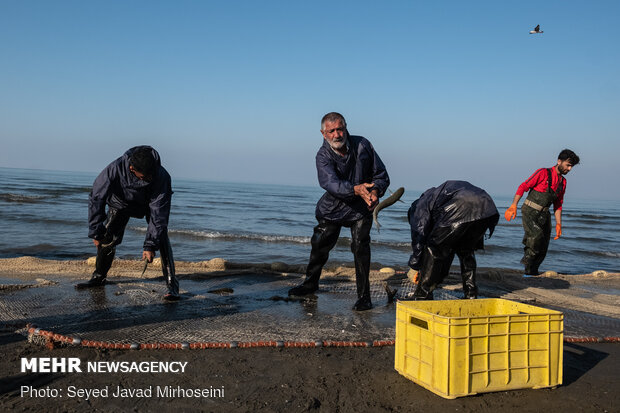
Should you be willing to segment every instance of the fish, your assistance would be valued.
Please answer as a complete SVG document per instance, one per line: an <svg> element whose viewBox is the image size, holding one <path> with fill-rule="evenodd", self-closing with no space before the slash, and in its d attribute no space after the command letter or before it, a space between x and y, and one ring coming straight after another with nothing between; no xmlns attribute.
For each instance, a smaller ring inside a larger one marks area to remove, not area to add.
<svg viewBox="0 0 620 413"><path fill-rule="evenodd" d="M143 269L141 275L142 276L144 276L146 270L148 265L148 261L147 259L143 259L144 263Z"/></svg>
<svg viewBox="0 0 620 413"><path fill-rule="evenodd" d="M380 229L380 225L378 221L378 213L383 209L390 206L396 202L400 200L400 199L404 193L405 189L402 187L400 187L387 198L382 201L377 205L373 211L373 220L377 228L378 233Z"/></svg>
<svg viewBox="0 0 620 413"><path fill-rule="evenodd" d="M221 288L217 289L209 290L208 293L216 294L222 296L226 296L234 293L234 290L231 288Z"/></svg>
<svg viewBox="0 0 620 413"><path fill-rule="evenodd" d="M398 289L396 289L392 290L389 286L387 282L385 282L384 285L385 290L387 294L388 303L390 303L394 302L394 299L398 291Z"/></svg>

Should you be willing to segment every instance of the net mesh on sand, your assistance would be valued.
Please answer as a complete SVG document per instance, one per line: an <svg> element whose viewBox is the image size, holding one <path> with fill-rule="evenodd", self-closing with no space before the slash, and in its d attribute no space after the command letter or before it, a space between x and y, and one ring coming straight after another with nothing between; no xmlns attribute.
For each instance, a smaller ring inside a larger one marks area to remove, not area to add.
<svg viewBox="0 0 620 413"><path fill-rule="evenodd" d="M371 311L357 312L351 309L357 297L355 283L347 278L327 278L321 280L321 287L314 297L303 299L289 299L287 290L300 283L302 279L298 276L264 273L210 276L180 280L182 300L170 303L161 300L167 288L161 279L139 279L117 278L103 287L87 290L76 290L72 287L76 281L64 278L37 288L4 289L0 291L0 324L15 326L33 324L42 329L87 340L95 340L116 343L244 342L281 340L286 341L359 341L394 340L396 304L388 302L384 281L371 281L371 295L374 307ZM607 337L620 335L620 320L571 310L559 309L564 312L564 333L566 337ZM406 278L389 281L390 288L398 290L397 297L404 297L413 292L414 286ZM457 289L437 289L435 299L462 299L462 292Z"/></svg>

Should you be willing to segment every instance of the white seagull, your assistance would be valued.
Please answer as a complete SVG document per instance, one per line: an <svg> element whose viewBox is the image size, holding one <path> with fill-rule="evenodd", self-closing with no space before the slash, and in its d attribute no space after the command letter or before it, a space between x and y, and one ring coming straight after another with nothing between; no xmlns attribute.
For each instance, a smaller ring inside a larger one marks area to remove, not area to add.
<svg viewBox="0 0 620 413"><path fill-rule="evenodd" d="M528 33L533 34L540 34L544 32L540 30L540 25L537 25L534 30L532 30Z"/></svg>

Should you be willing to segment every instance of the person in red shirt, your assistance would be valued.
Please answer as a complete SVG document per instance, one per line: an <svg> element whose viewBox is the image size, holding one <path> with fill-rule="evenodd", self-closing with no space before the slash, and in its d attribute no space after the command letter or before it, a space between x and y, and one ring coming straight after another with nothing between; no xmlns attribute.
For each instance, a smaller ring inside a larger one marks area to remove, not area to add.
<svg viewBox="0 0 620 413"><path fill-rule="evenodd" d="M573 167L579 163L579 157L572 151L568 149L563 149L558 156L557 164L550 168L542 168L537 171L518 187L512 203L505 213L505 219L509 221L516 218L517 204L527 190L529 193L521 209L522 213L522 222L525 232L523 240L524 248L524 255L520 262L525 265L525 275L532 276L539 275L539 267L546 255L550 239L551 229L551 220L549 208L553 203L556 226L556 241L562 234L562 228L561 219L563 199L566 187L566 179L562 176L567 174Z"/></svg>

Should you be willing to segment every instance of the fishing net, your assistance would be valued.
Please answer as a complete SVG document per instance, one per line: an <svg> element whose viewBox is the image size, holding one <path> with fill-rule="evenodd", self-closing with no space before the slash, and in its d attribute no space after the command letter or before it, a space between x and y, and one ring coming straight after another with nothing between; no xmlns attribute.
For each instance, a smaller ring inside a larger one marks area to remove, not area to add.
<svg viewBox="0 0 620 413"><path fill-rule="evenodd" d="M0 288L0 323L6 328L22 328L28 324L61 335L87 340L114 343L174 343L279 341L294 342L345 341L365 342L394 340L396 304L388 300L384 281L371 281L371 295L374 307L371 311L357 312L351 309L357 297L355 282L347 277L324 277L316 295L308 298L289 298L286 291L303 281L301 276L275 273L249 274L245 273L181 278L180 282L182 299L177 302L164 302L161 297L167 292L163 279L112 278L105 287L83 290L74 290L75 279L60 278L35 285L11 284L14 288ZM620 320L571 310L559 309L565 313L565 337L608 337L620 335ZM415 286L402 276L388 279L390 290L397 290L397 297L404 297L413 292ZM435 300L458 299L463 296L458 285L448 285L435 291Z"/></svg>

